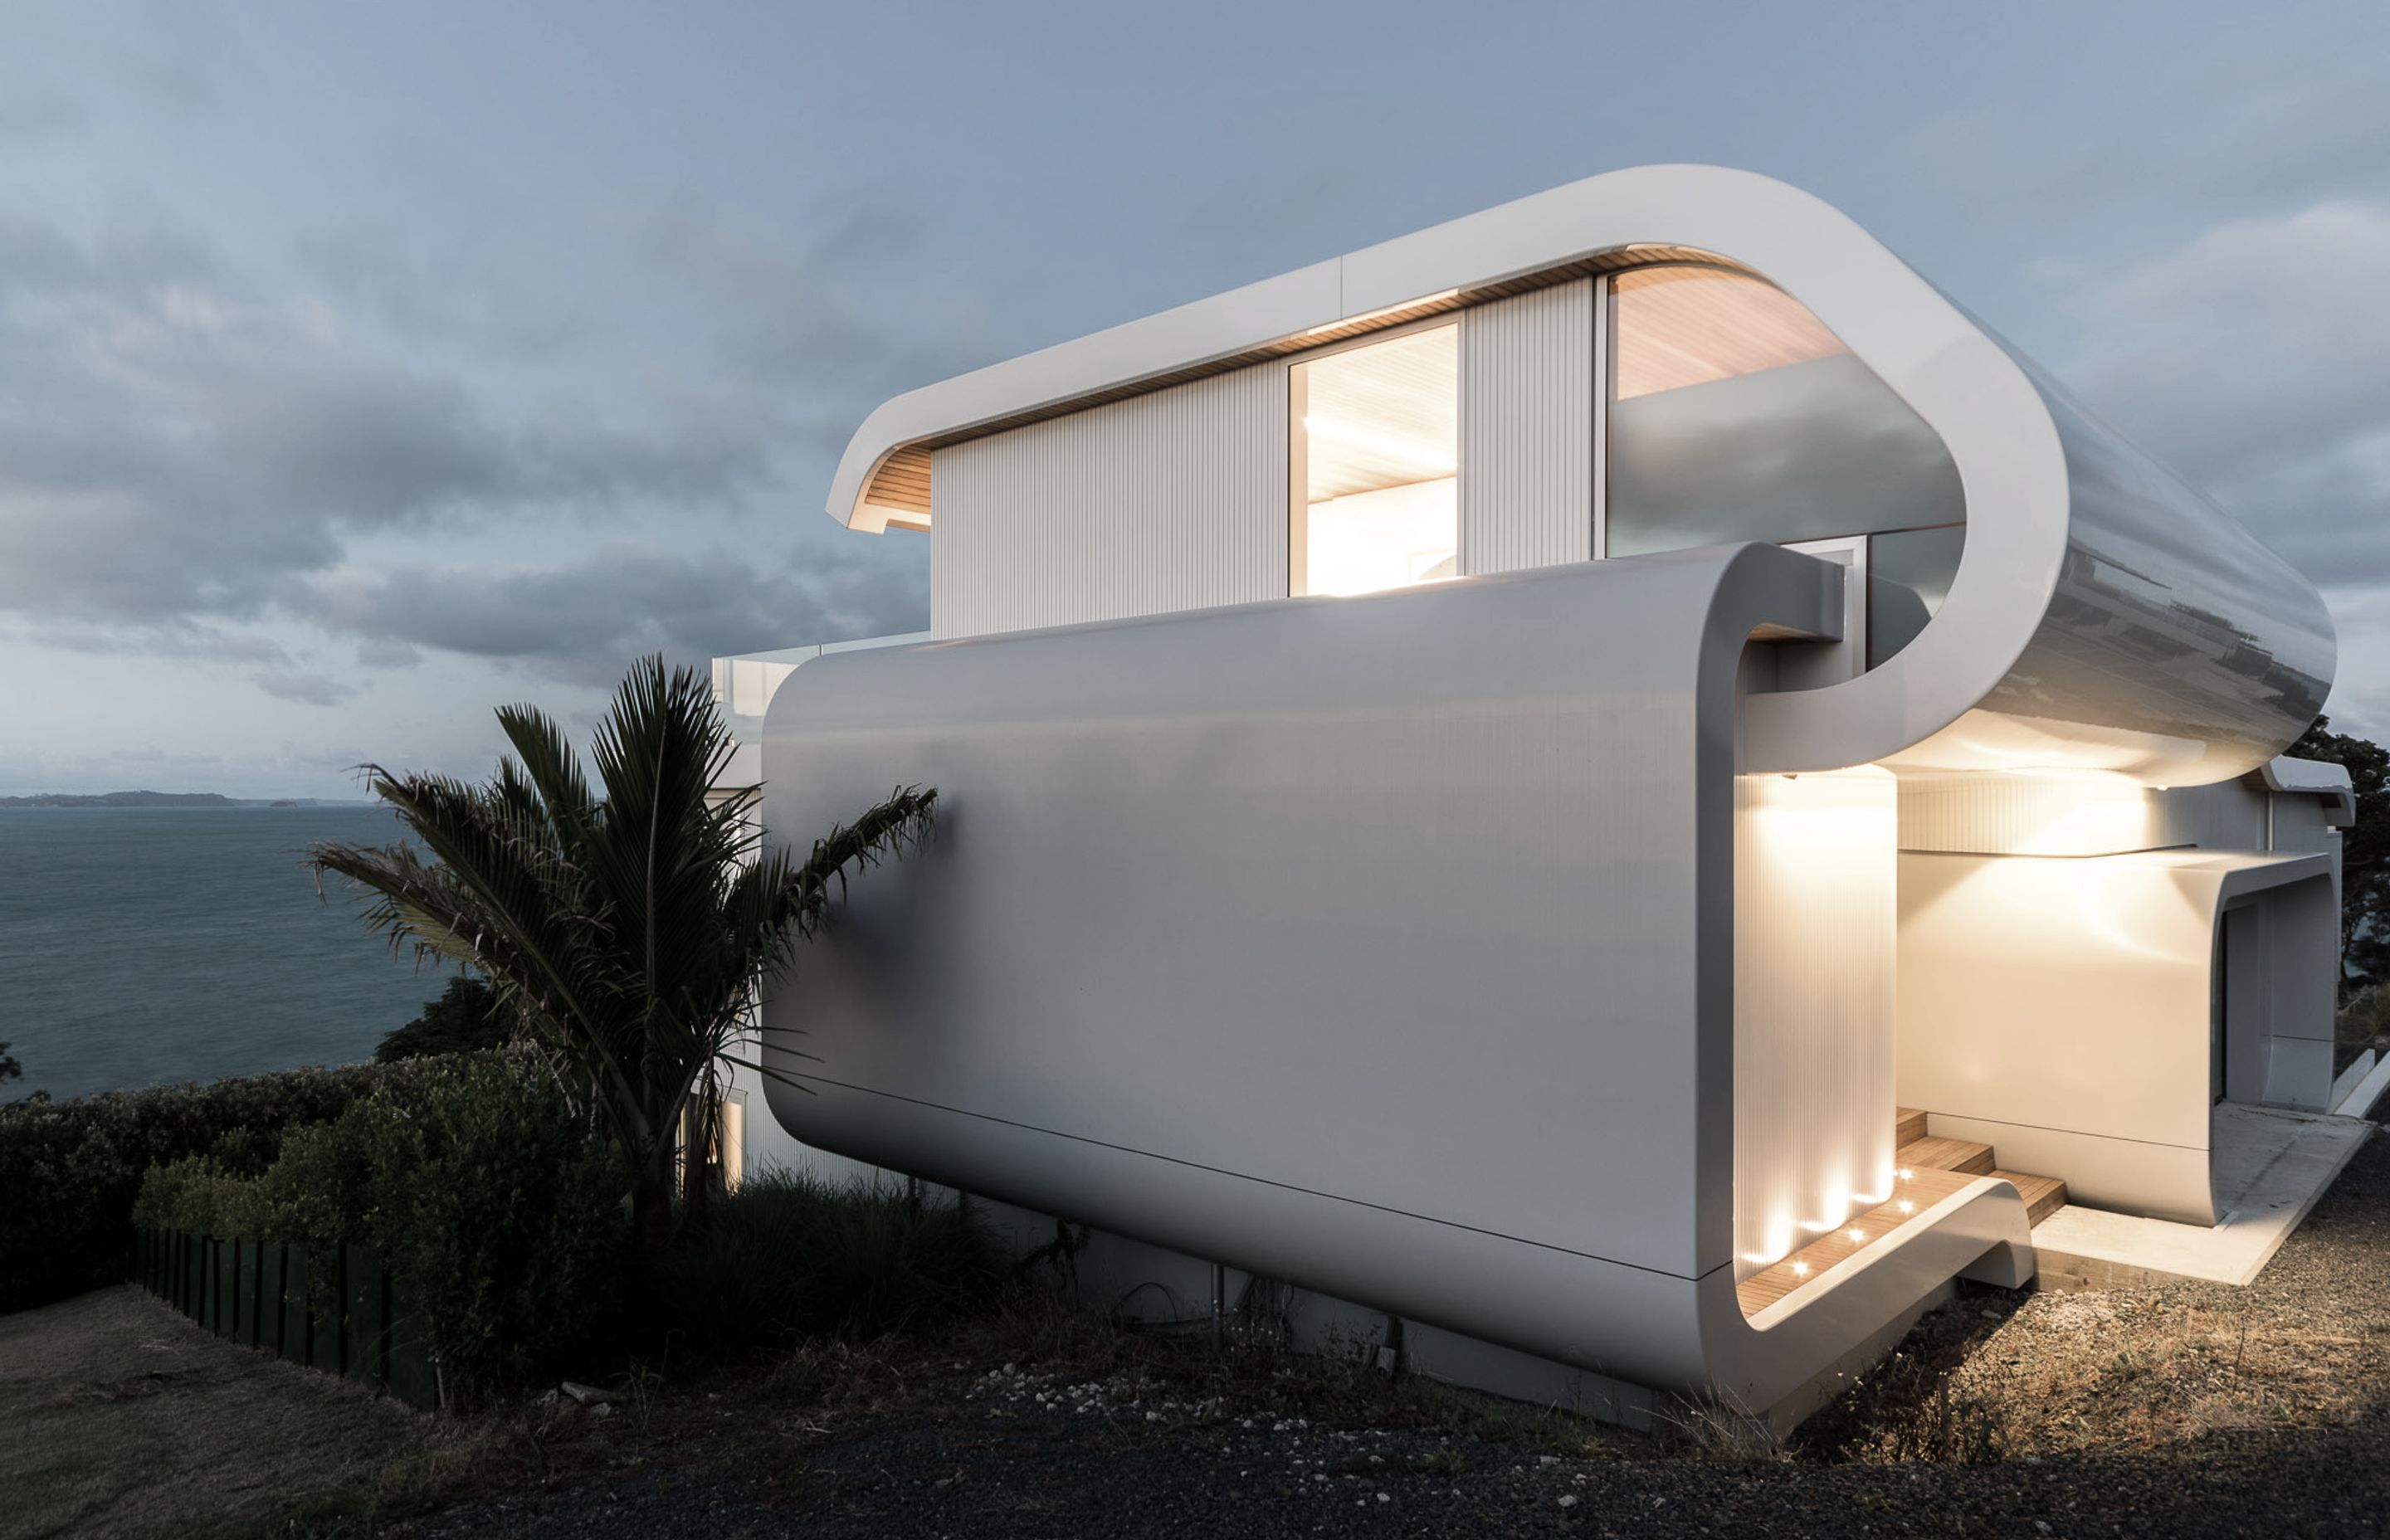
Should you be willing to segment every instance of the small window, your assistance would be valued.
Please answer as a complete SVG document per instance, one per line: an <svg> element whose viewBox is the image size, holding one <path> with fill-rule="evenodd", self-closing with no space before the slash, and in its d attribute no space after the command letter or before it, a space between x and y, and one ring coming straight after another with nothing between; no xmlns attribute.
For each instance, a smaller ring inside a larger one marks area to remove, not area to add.
<svg viewBox="0 0 2390 1540"><path fill-rule="evenodd" d="M1876 667L1908 645L1939 609L1958 569L1965 529L1956 524L1938 528L1878 533L1870 540L1869 571L1868 667Z"/></svg>
<svg viewBox="0 0 2390 1540"><path fill-rule="evenodd" d="M1290 590L1295 594L1352 595L1455 576L1458 542L1458 326L1446 324L1309 360L1291 369L1291 450Z"/></svg>

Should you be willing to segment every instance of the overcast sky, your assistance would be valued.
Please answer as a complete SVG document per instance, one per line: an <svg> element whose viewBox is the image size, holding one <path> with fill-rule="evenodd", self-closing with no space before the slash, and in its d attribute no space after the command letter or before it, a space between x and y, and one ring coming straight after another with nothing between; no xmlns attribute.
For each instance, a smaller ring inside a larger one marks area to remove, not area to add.
<svg viewBox="0 0 2390 1540"><path fill-rule="evenodd" d="M1697 160L1772 173L1835 202L2324 584L2340 627L2339 724L2390 732L2390 6L2233 4L1324 6L495 5L0 4L0 792L135 788L352 797L359 760L479 774L498 751L490 707L528 699L585 723L628 657L659 648L676 659L913 629L926 622L927 539L846 533L821 511L836 453L870 406L901 390L1582 176L1636 163Z"/></svg>

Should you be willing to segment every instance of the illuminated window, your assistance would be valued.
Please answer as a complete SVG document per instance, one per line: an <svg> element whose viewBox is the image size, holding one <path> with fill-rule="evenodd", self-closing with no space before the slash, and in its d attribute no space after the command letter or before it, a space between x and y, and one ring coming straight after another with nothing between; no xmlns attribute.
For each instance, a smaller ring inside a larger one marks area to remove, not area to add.
<svg viewBox="0 0 2390 1540"><path fill-rule="evenodd" d="M1743 541L1786 544L1868 536L1861 570L1868 583L1868 667L1895 654L1922 629L1954 577L1963 539L1964 503L1957 469L1938 435L1807 310L1780 290L1752 276L1700 265L1664 265L1624 272L1612 280L1613 373L1607 439L1606 555L1619 557Z"/></svg>
<svg viewBox="0 0 2390 1540"><path fill-rule="evenodd" d="M1291 592L1297 594L1359 594L1455 576L1458 541L1458 326L1444 325L1312 359L1291 368Z"/></svg>

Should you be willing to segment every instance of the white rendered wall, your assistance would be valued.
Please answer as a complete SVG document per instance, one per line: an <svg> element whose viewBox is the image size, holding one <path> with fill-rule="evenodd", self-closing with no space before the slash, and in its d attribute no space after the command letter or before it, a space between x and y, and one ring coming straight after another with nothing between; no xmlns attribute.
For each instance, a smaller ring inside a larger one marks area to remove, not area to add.
<svg viewBox="0 0 2390 1540"><path fill-rule="evenodd" d="M1740 1281L1842 1223L1851 1213L1888 1200L1894 1185L1896 901L1895 792L1891 776L1863 768L1835 775L1737 776L1735 849L1735 1271Z"/></svg>
<svg viewBox="0 0 2390 1540"><path fill-rule="evenodd" d="M1587 560L1593 558L1593 433L1598 407L1594 376L1594 282L1583 279L1460 311L1459 368L1459 571L1474 575Z"/></svg>
<svg viewBox="0 0 2390 1540"><path fill-rule="evenodd" d="M1286 596L1288 584L1287 365L1273 362L936 450L932 461L932 631L941 638L1226 605Z"/></svg>
<svg viewBox="0 0 2390 1540"><path fill-rule="evenodd" d="M2213 962L2224 911L2238 901L2263 904L2266 996L2255 1021L2255 1066L2236 1072L2235 1098L2318 1107L2329 1088L2332 956L2328 856L2149 852L2091 858L1905 853L1899 858L1898 1101L1928 1112L1931 1133L1993 1144L2004 1168L2062 1176L2077 1202L2198 1225L2213 1222L2209 1161Z"/></svg>

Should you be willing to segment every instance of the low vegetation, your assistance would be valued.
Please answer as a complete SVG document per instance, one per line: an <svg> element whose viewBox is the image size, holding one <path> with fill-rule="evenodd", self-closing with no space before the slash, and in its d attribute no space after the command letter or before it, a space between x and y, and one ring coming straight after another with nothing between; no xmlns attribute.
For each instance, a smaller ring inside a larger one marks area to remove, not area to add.
<svg viewBox="0 0 2390 1540"><path fill-rule="evenodd" d="M660 1265L658 1295L683 1344L716 1357L758 1348L785 1350L802 1340L827 1336L863 1341L967 1315L996 1300L1005 1277L989 1240L962 1202L923 1200L893 1184L828 1183L803 1175L775 1174L751 1180L717 1205L703 1232L671 1252Z"/></svg>
<svg viewBox="0 0 2390 1540"><path fill-rule="evenodd" d="M52 1101L35 1099L0 1106L0 1313L23 1309L124 1278L135 1200L150 1168L223 1150L253 1166L274 1161L288 1132L335 1118L360 1097L423 1072L418 1066L361 1066L313 1069Z"/></svg>
<svg viewBox="0 0 2390 1540"><path fill-rule="evenodd" d="M2390 984L2390 749L2360 737L2332 732L2329 716L2319 716L2298 741L2286 751L2289 755L2339 764L2348 771L2357 800L2356 822L2343 832L2342 939L2345 962L2351 976Z"/></svg>
<svg viewBox="0 0 2390 1540"><path fill-rule="evenodd" d="M622 1189L608 1150L534 1059L492 1054L428 1062L423 1073L383 1086L328 1122L288 1133L270 1155L236 1130L210 1150L154 1167L134 1208L135 1223L227 1237L369 1244L409 1286L445 1405L548 1374L570 1350L585 1349L609 1328L623 1280Z"/></svg>

